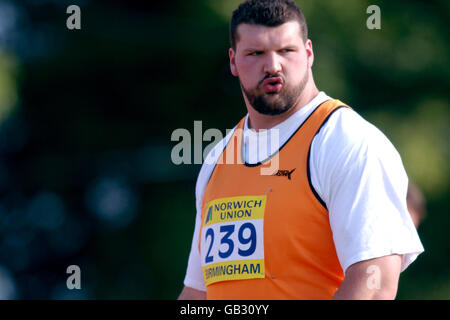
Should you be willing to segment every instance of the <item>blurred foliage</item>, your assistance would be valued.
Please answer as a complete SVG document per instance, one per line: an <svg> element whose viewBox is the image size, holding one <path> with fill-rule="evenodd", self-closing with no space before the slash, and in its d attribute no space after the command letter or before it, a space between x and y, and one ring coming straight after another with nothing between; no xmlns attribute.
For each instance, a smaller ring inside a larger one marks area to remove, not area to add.
<svg viewBox="0 0 450 320"><path fill-rule="evenodd" d="M195 209L194 187L199 165L173 165L170 160L171 134L176 128L185 128L192 132L194 120L203 120L203 131L209 128L231 129L246 112L237 81L230 75L228 57L228 21L239 0L206 0L146 2L75 0L0 0L0 289L0 297L13 298L96 299L173 299L181 290L194 227ZM315 53L314 76L320 90L347 103L382 130L399 150L410 177L426 194L428 215L418 231L426 250L401 276L398 299L450 299L449 182L448 162L449 156L449 50L448 39L450 3L443 0L420 1L306 0L297 2L305 13ZM82 291L66 290L66 267L78 264L82 271ZM81 7L81 30L66 29L66 7L75 3ZM366 8L373 3L381 7L382 30L368 30Z"/></svg>
<svg viewBox="0 0 450 320"><path fill-rule="evenodd" d="M10 114L13 109L17 104L17 80L16 78L17 66L13 56L7 54L0 51L0 122L4 120Z"/></svg>

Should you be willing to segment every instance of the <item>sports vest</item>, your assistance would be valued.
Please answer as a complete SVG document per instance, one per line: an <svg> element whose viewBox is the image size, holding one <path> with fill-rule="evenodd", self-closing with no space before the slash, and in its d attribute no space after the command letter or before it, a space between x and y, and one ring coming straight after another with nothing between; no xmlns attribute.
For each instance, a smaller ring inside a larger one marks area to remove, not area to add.
<svg viewBox="0 0 450 320"><path fill-rule="evenodd" d="M347 106L338 100L328 100L317 107L278 151L263 163L247 164L242 161L242 132L245 118L241 119L215 167L204 193L201 215L202 222L199 237L199 247L203 274L207 290L207 299L331 299L343 280L344 275L336 253L326 206L317 194L312 186L309 175L309 153L312 140L331 114L339 108Z"/></svg>

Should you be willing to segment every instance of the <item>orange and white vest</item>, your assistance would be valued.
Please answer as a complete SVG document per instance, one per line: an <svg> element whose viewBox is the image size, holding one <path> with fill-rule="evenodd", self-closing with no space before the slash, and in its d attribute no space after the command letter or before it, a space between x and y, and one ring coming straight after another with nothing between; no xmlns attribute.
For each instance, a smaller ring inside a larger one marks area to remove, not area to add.
<svg viewBox="0 0 450 320"><path fill-rule="evenodd" d="M313 138L332 113L339 108L347 106L338 100L328 100L317 107L276 154L262 164L250 165L243 162L241 152L242 131L245 118L241 119L215 167L204 193L201 218L201 229L199 235L199 247L204 278L207 290L207 299L331 299L343 280L344 275L336 253L326 206L315 193L309 177L309 151ZM273 167L277 168L267 173L269 167Z"/></svg>

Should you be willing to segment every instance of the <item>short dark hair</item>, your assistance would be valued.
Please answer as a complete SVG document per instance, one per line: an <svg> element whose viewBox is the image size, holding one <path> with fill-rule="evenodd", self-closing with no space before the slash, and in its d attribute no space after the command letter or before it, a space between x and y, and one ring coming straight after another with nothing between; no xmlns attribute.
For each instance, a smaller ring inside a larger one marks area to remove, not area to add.
<svg viewBox="0 0 450 320"><path fill-rule="evenodd" d="M237 9L233 11L230 27L230 39L231 47L235 50L238 39L237 29L239 25L243 23L275 27L290 21L298 21L301 28L302 37L305 42L308 38L308 32L305 17L300 9L293 0L246 0L245 2L241 3Z"/></svg>

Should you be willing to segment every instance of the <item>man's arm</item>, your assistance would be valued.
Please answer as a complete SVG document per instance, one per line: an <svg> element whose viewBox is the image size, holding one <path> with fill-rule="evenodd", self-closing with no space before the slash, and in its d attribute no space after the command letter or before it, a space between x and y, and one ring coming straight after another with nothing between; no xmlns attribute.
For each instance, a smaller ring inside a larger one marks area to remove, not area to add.
<svg viewBox="0 0 450 320"><path fill-rule="evenodd" d="M185 286L180 294L178 298L178 300L206 300L206 292L198 290Z"/></svg>
<svg viewBox="0 0 450 320"><path fill-rule="evenodd" d="M333 298L335 300L348 300L352 299L367 300L390 300L395 299L397 292L399 278L401 270L401 256L396 254L363 261L354 264L347 268L343 282L336 292Z"/></svg>

